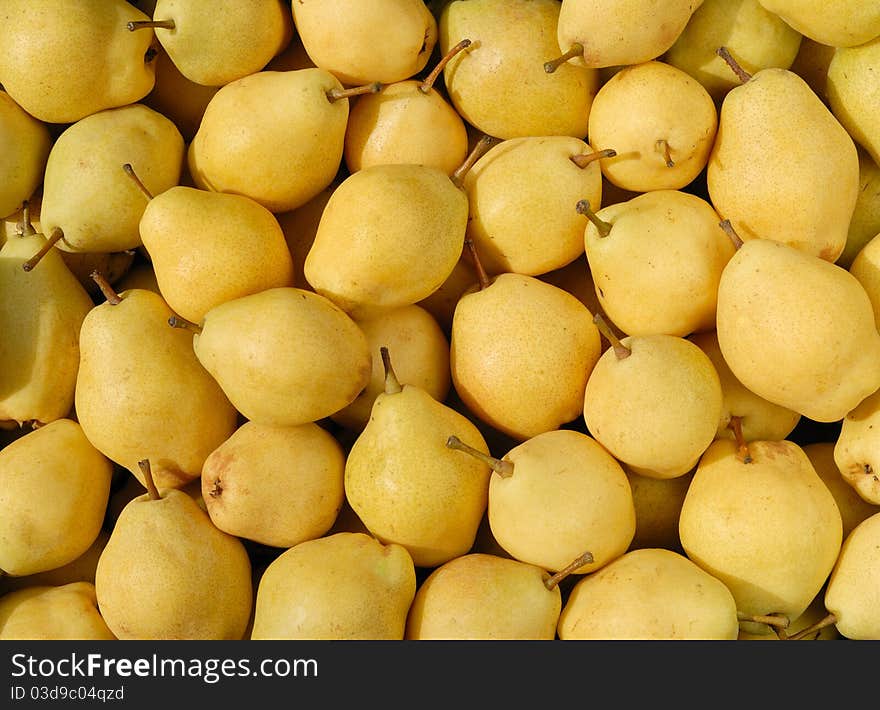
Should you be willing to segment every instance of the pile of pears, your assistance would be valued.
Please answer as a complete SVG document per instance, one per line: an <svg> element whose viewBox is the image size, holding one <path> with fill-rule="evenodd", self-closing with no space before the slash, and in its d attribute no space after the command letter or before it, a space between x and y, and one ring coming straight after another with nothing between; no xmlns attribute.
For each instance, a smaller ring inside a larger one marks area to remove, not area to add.
<svg viewBox="0 0 880 710"><path fill-rule="evenodd" d="M4 0L0 21L0 604L0 639L119 640L421 640L880 640L880 3L857 0L320 0Z"/></svg>

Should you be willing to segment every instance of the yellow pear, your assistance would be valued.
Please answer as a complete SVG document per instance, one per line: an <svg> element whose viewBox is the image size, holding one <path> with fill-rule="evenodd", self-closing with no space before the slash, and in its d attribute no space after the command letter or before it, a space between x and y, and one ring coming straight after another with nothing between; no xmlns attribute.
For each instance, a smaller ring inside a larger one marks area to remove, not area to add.
<svg viewBox="0 0 880 710"><path fill-rule="evenodd" d="M874 429L880 422L880 389L864 399L843 417L839 433L834 445L834 459L842 478L865 502L880 506L880 460L876 457L880 451L880 428Z"/></svg>
<svg viewBox="0 0 880 710"><path fill-rule="evenodd" d="M236 429L238 414L217 383L199 362L193 350L191 333L169 326L173 312L159 294L141 288L116 294L106 285L108 300L92 309L84 319L80 333L80 363L75 390L76 415L90 441L106 456L144 482L138 462L147 455L153 462L153 473L159 487L180 487L199 476L205 458Z"/></svg>
<svg viewBox="0 0 880 710"><path fill-rule="evenodd" d="M657 478L638 474L624 468L630 484L635 511L636 525L634 536L629 549L662 548L683 553L678 531L680 511L694 471L672 478Z"/></svg>
<svg viewBox="0 0 880 710"><path fill-rule="evenodd" d="M864 288L854 276L845 269L795 247L770 239L752 239L743 243L725 267L718 286L717 337L723 357L735 377L747 388L760 397L819 422L833 422L841 419L868 395L880 388L880 340L870 300Z"/></svg>
<svg viewBox="0 0 880 710"><path fill-rule="evenodd" d="M875 235L880 234L880 167L863 148L859 148L859 191L852 217L850 222L845 249L835 263L846 268L850 268L858 254Z"/></svg>
<svg viewBox="0 0 880 710"><path fill-rule="evenodd" d="M842 519L835 500L801 447L790 440L740 442L724 439L712 443L700 460L681 509L679 525L681 542L688 558L727 585L734 597L738 611L745 615L782 615L791 621L804 612L827 579L839 552L842 540ZM755 632L761 625L753 621L742 621L743 630Z"/></svg>
<svg viewBox="0 0 880 710"><path fill-rule="evenodd" d="M448 337L451 332L451 327L455 308L460 297L473 288L478 278L467 249L463 249L462 254L450 273L441 285L433 292L416 303L432 314Z"/></svg>
<svg viewBox="0 0 880 710"><path fill-rule="evenodd" d="M383 544L370 535L356 532L340 532L296 545L283 552L268 565L260 579L256 597L251 640L403 640L406 617L416 591L416 576L413 561L406 549L397 543Z"/></svg>
<svg viewBox="0 0 880 710"><path fill-rule="evenodd" d="M778 15L796 30L816 42L835 47L846 47L864 43L880 35L880 8L874 3L857 0L758 0L766 9Z"/></svg>
<svg viewBox="0 0 880 710"><path fill-rule="evenodd" d="M873 236L855 255L847 270L855 277L864 289L870 301L873 310L875 322L880 328L880 237L880 232Z"/></svg>
<svg viewBox="0 0 880 710"><path fill-rule="evenodd" d="M29 199L42 185L45 167L53 140L47 125L31 116L4 91L0 90L0 152L4 157L0 167L0 215L5 217L19 210L25 200Z"/></svg>
<svg viewBox="0 0 880 710"><path fill-rule="evenodd" d="M72 419L61 418L34 429L0 449L0 570L11 576L22 576L55 569L75 560L91 546L100 532L109 498L113 465L87 439L82 426Z"/></svg>
<svg viewBox="0 0 880 710"><path fill-rule="evenodd" d="M0 25L0 45L6 49L0 57L0 85L26 111L39 120L59 124L72 123L92 113L137 102L151 90L155 82L154 47L156 39L152 31L131 34L126 27L127 21L142 21L150 18L126 0L8 0L4 5L3 21Z"/></svg>
<svg viewBox="0 0 880 710"><path fill-rule="evenodd" d="M94 584L87 582L73 582L68 584L56 586L45 585L33 586L0 596L0 641L98 641L117 640L106 624L98 610Z"/></svg>
<svg viewBox="0 0 880 710"><path fill-rule="evenodd" d="M246 549L239 539L216 528L207 513L186 493L175 489L157 489L152 478L149 459L140 461L142 479L146 482L147 493L130 501L121 512L97 564L95 586L99 609L108 626L120 640L238 640L243 638L251 615L253 600L251 565Z"/></svg>
<svg viewBox="0 0 880 710"><path fill-rule="evenodd" d="M446 64L443 74L450 101L465 120L480 131L500 139L528 136L565 135L583 139L587 134L587 122L591 104L599 85L598 72L574 65L561 67L551 76L543 70L543 63L557 54L556 29L560 14L560 3L555 0L454 0L443 7L439 21L439 47L444 55L464 39L472 43Z"/></svg>
<svg viewBox="0 0 880 710"><path fill-rule="evenodd" d="M434 567L470 551L488 502L490 468L484 461L446 447L448 437L453 436L485 454L489 453L485 440L477 428L467 417L435 399L420 387L400 382L392 368L390 351L382 349L382 357L386 373L386 390L375 399L369 421L352 445L346 459L344 481L346 498L354 512L373 535L385 544L396 543L407 549L416 567Z"/></svg>
<svg viewBox="0 0 880 710"><path fill-rule="evenodd" d="M572 589L561 612L558 624L558 635L561 640L735 640L739 629L736 604L732 593L724 583L680 553L662 548L645 548L629 551L596 572L580 579Z"/></svg>
<svg viewBox="0 0 880 710"><path fill-rule="evenodd" d="M272 426L249 421L244 423L208 456L202 468L200 488L206 509L216 527L232 535L272 547L289 548L301 542L323 536L335 522L343 501L344 452L341 445L327 430L312 422L294 426Z"/></svg>
<svg viewBox="0 0 880 710"><path fill-rule="evenodd" d="M289 426L317 421L338 411L352 402L369 382L372 365L366 336L353 320L327 298L310 291L289 287L277 287L227 301L208 311L192 338L192 347L198 360L219 384L237 410L248 419L263 424Z"/></svg>
<svg viewBox="0 0 880 710"><path fill-rule="evenodd" d="M836 47L823 44L802 35L799 50L789 69L800 76L813 90L823 103L827 104L827 70L835 51Z"/></svg>
<svg viewBox="0 0 880 710"><path fill-rule="evenodd" d="M851 137L866 150L875 163L880 162L880 121L877 116L876 106L880 96L876 75L880 68L880 11L878 11L877 33L873 39L857 46L837 46L828 67L826 89L829 108Z"/></svg>
<svg viewBox="0 0 880 710"><path fill-rule="evenodd" d="M639 192L663 189L678 190L692 183L706 166L715 139L718 121L715 103L703 85L684 70L658 59L625 66L602 85L595 97L590 111L588 132L592 146L599 148L614 148L616 155L601 162L602 173L611 182L624 189Z"/></svg>

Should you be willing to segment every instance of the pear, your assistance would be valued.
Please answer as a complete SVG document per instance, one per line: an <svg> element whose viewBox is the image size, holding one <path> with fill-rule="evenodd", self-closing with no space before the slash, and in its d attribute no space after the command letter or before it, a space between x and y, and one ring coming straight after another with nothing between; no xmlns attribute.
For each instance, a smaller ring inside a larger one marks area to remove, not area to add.
<svg viewBox="0 0 880 710"><path fill-rule="evenodd" d="M272 547L287 548L325 534L335 522L343 501L344 452L341 445L327 430L312 422L294 426L272 426L249 421L244 423L208 456L203 466L200 481L201 494L208 513L216 527L232 535Z"/></svg>
<svg viewBox="0 0 880 710"><path fill-rule="evenodd" d="M196 84L218 87L260 70L289 43L293 34L293 22L288 3L278 0L263 2L244 0L201 1L157 0L150 20L133 21L127 24L128 29L134 32L153 30L158 41L183 76Z"/></svg>
<svg viewBox="0 0 880 710"><path fill-rule="evenodd" d="M855 255L851 263L847 269L851 275L855 277L864 289L870 301L874 315L875 323L880 324L880 241L878 232L875 236L870 238Z"/></svg>
<svg viewBox="0 0 880 710"><path fill-rule="evenodd" d="M646 3L639 0L561 0L557 31L558 48L563 54L547 64L546 71L557 71L560 65L567 63L594 68L603 68L640 63L658 58L671 47L682 32L693 14L702 5L702 0L666 0Z"/></svg>
<svg viewBox="0 0 880 710"><path fill-rule="evenodd" d="M395 543L384 544L365 533L342 532L303 542L283 552L270 563L259 579L251 640L403 640L407 614L416 592L416 576L413 561L404 546Z"/></svg>
<svg viewBox="0 0 880 710"><path fill-rule="evenodd" d="M450 338L450 364L453 386L464 403L478 418L502 432L521 441L543 432L553 430L577 418L582 410L584 388L601 351L600 335L586 306L566 291L531 276L507 272L490 279L484 273L479 288L462 296L455 307Z"/></svg>
<svg viewBox="0 0 880 710"><path fill-rule="evenodd" d="M880 460L876 457L880 451L880 437L875 427L880 421L880 389L864 399L843 417L839 433L834 445L834 459L842 479L865 501L874 505L880 505Z"/></svg>
<svg viewBox="0 0 880 710"><path fill-rule="evenodd" d="M41 226L49 235L58 227L64 234L56 246L67 251L94 252L109 252L133 249L142 244L138 226L146 206L143 196L121 169L124 163L132 164L147 188L155 195L179 183L184 152L183 138L173 122L160 113L140 103L94 113L65 129L54 143L47 162L40 211Z"/></svg>
<svg viewBox="0 0 880 710"><path fill-rule="evenodd" d="M857 279L845 269L788 244L769 239L752 239L743 243L725 267L718 285L717 336L722 355L735 377L747 388L760 397L818 422L832 422L840 420L866 397L880 387L880 339L869 297Z"/></svg>
<svg viewBox="0 0 880 710"><path fill-rule="evenodd" d="M473 242L485 270L491 275L509 271L526 275L537 276L565 266L584 254L582 219L570 207L580 199L587 199L598 209L602 199L602 173L600 165L616 153L611 149L598 151L579 138L568 136L526 136L502 141L488 150L465 175L463 185L468 197L470 211L466 234Z"/></svg>
<svg viewBox="0 0 880 710"><path fill-rule="evenodd" d="M74 393L80 359L79 338L81 325L94 303L80 283L67 267L57 249L50 249L40 258L38 268L27 272L23 267L49 246L44 235L35 233L25 209L22 225L23 234L10 238L0 249L0 331L5 335L0 340L0 421L13 421L20 425L27 421L46 423L69 415L74 403Z"/></svg>
<svg viewBox="0 0 880 710"><path fill-rule="evenodd" d="M660 548L645 548L629 551L593 574L581 578L572 589L561 612L558 624L558 637L564 640L736 640L739 629L735 599L729 588L720 580L678 552Z"/></svg>
<svg viewBox="0 0 880 710"><path fill-rule="evenodd" d="M758 0L703 0L675 42L662 56L662 60L690 74L703 86L714 100L720 102L729 90L738 85L738 81L722 58L715 51L721 46L725 46L743 69L750 73L771 67L790 69L798 54L803 37L776 14L767 10Z"/></svg>
<svg viewBox="0 0 880 710"><path fill-rule="evenodd" d="M129 502L121 512L96 568L95 588L99 609L108 626L120 640L238 640L243 638L252 611L253 597L250 562L246 549L239 539L216 528L207 513L186 493L175 489L157 489L152 477L149 458L138 463L148 492Z"/></svg>
<svg viewBox="0 0 880 710"><path fill-rule="evenodd" d="M673 478L691 471L714 438L721 413L723 398L719 376L708 356L692 342L679 336L664 334L635 335L618 339L607 329L603 331L611 344L600 356L587 381L583 399L583 417L589 433L632 472L657 478Z"/></svg>
<svg viewBox="0 0 880 710"><path fill-rule="evenodd" d="M588 201L577 202L577 211L589 217L583 232L585 252L599 302L608 319L627 335L667 334L684 337L690 334L715 329L718 284L724 268L735 252L734 246L719 225L718 214L710 203L702 198L684 191L659 189L640 194L627 201L605 207L596 211Z"/></svg>
<svg viewBox="0 0 880 710"><path fill-rule="evenodd" d="M761 238L783 242L833 263L843 251L859 188L858 151L852 138L805 81L792 71L767 67L750 76L744 72L744 82L727 93L721 106L718 133L707 164L706 177L709 199L722 218L728 219L743 241ZM812 137L808 144L801 138L806 132ZM836 185L832 193L826 189L828 184Z"/></svg>
<svg viewBox="0 0 880 710"><path fill-rule="evenodd" d="M876 37L858 46L837 46L828 66L826 90L829 108L856 143L863 147L876 163L880 162L880 122L875 111L880 95L876 77L880 67L880 12L878 12L878 30Z"/></svg>
<svg viewBox="0 0 880 710"><path fill-rule="evenodd" d="M72 123L92 113L137 102L151 91L155 82L154 47L156 39L152 32L132 33L126 29L126 22L148 20L147 15L126 0L10 0L4 3L4 16L0 28L0 45L8 49L0 57L0 85L26 111L40 121L59 124Z"/></svg>
<svg viewBox="0 0 880 710"><path fill-rule="evenodd" d="M45 167L52 144L52 138L48 126L29 114L11 98L7 92L0 90L0 150L5 158L0 166L0 215L5 217L19 210L25 201L32 197L42 185Z"/></svg>
<svg viewBox="0 0 880 710"><path fill-rule="evenodd" d="M686 71L662 61L651 60L623 67L601 86L595 97L590 111L588 132L592 146L614 148L616 155L601 162L602 173L611 182L621 188L637 192L665 189L678 190L692 183L706 166L716 135L718 120L715 104L707 90Z"/></svg>
<svg viewBox="0 0 880 710"><path fill-rule="evenodd" d="M106 625L98 609L94 584L87 582L73 582L68 584L56 586L46 585L33 586L6 594L0 598L0 641L99 641L116 640L115 636Z"/></svg>
<svg viewBox="0 0 880 710"><path fill-rule="evenodd" d="M139 231L143 245L149 255L160 293L175 312L191 322L200 322L211 308L227 301L271 288L293 286L295 277L293 259L280 225L272 212L250 198L240 195L214 192L178 184L149 199L139 223Z"/></svg>
<svg viewBox="0 0 880 710"><path fill-rule="evenodd" d="M846 245L842 253L835 263L845 268L850 268L860 252L875 235L880 234L880 167L863 148L859 148L859 192L848 230Z"/></svg>
<svg viewBox="0 0 880 710"><path fill-rule="evenodd" d="M880 9L874 3L865 3L860 0L759 0L763 7L778 15L797 31L816 42L832 47L847 47L864 43L880 35Z"/></svg>
<svg viewBox="0 0 880 710"><path fill-rule="evenodd" d="M800 76L813 90L823 103L827 104L827 73L830 62L837 47L827 45L817 42L806 36L802 36L800 46L794 60L789 69Z"/></svg>
<svg viewBox="0 0 880 710"><path fill-rule="evenodd" d="M354 512L374 537L386 544L395 543L404 547L417 567L436 567L469 551L488 503L490 467L481 460L446 447L447 438L452 435L485 454L489 453L487 444L479 430L468 418L434 398L418 386L400 382L392 366L389 350L381 350L386 373L386 390L375 399L369 421L352 445L346 459L344 481L346 498Z"/></svg>
<svg viewBox="0 0 880 710"><path fill-rule="evenodd" d="M625 472L629 481L635 510L636 524L635 531L629 550L649 548L661 548L683 553L678 531L680 511L694 472L690 471L674 478L656 478L635 473L625 468Z"/></svg>
<svg viewBox="0 0 880 710"><path fill-rule="evenodd" d="M513 558L553 572L561 571L586 548L591 552L589 562L570 570L574 574L593 573L627 551L637 524L630 484L620 464L592 437L579 431L560 429L539 434L515 446L500 459L481 457L492 466L493 472L489 483L488 518L492 535L499 545ZM447 444L479 458L480 453L454 439Z"/></svg>
<svg viewBox="0 0 880 710"><path fill-rule="evenodd" d="M274 213L289 211L302 205L330 184L341 167L345 134L349 113L349 96L358 94L358 90L346 88L329 72L319 67L288 71L258 71L223 85L208 102L198 129L187 149L186 160L194 185L202 189L240 194L250 197ZM373 83L363 91L377 91L381 85Z"/></svg>
<svg viewBox="0 0 880 710"><path fill-rule="evenodd" d="M109 285L103 284L108 300L92 309L83 321L80 333L80 363L75 389L76 415L86 435L98 450L144 483L138 462L147 454L154 461L153 472L159 487L179 487L199 477L205 458L236 429L238 413L217 383L199 362L193 350L191 333L168 326L168 320L174 313L158 293L139 288L116 294Z"/></svg>
<svg viewBox="0 0 880 710"><path fill-rule="evenodd" d="M790 440L745 442L722 439L712 443L700 460L681 509L679 525L680 539L688 558L727 585L734 597L738 611L745 615L781 615L790 621L801 615L825 583L839 553L842 540L842 519L835 500L801 447ZM750 620L742 620L743 630L752 632L767 627Z"/></svg>
<svg viewBox="0 0 880 710"><path fill-rule="evenodd" d="M578 66L563 66L552 77L543 72L543 63L558 53L555 35L561 4L555 0L454 0L443 7L439 22L439 47L443 55L464 39L472 40L470 46L452 58L444 68L443 74L450 101L465 121L485 133L500 139L528 136L564 135L582 139L586 136L589 111L599 85L598 72Z"/></svg>
<svg viewBox="0 0 880 710"><path fill-rule="evenodd" d="M313 292L292 287L277 287L227 301L208 311L192 337L192 348L198 360L217 382L239 412L248 419L263 424L290 426L317 421L338 411L351 403L369 382L372 367L370 350L365 334L350 317L330 300Z"/></svg>
<svg viewBox="0 0 880 710"><path fill-rule="evenodd" d="M333 73L343 84L352 85L375 81L390 83L411 78L425 67L437 41L437 21L421 0L374 0L368 4L358 0L326 0L322 2L301 2L291 3L293 19L299 36L308 55L316 65Z"/></svg>
<svg viewBox="0 0 880 710"><path fill-rule="evenodd" d="M62 417L28 432L0 450L0 570L11 576L23 576L55 569L74 561L91 546L100 532L109 498L113 465L87 439L82 426L72 419Z"/></svg>
<svg viewBox="0 0 880 710"><path fill-rule="evenodd" d="M461 256L443 283L433 292L415 304L428 311L440 325L447 338L451 333L451 329L455 308L460 298L473 287L478 278L469 249L463 248Z"/></svg>

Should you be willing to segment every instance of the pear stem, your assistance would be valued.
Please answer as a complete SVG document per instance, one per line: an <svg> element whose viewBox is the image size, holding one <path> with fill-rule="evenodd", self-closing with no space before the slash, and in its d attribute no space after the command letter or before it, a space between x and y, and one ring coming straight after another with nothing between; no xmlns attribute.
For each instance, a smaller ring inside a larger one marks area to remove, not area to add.
<svg viewBox="0 0 880 710"><path fill-rule="evenodd" d="M597 312L593 317L593 321L596 325L600 332L609 342L614 350L616 357L620 360L627 358L631 355L631 349L622 343L621 341L614 333L600 313Z"/></svg>
<svg viewBox="0 0 880 710"><path fill-rule="evenodd" d="M775 628L785 628L789 625L790 621L788 617L782 614L756 615L747 614L737 610L737 619L740 621L746 621L765 624Z"/></svg>
<svg viewBox="0 0 880 710"><path fill-rule="evenodd" d="M591 552L588 551L583 554L571 562L562 569L546 579L544 583L547 589L551 590L559 584L561 580L569 576L576 570L585 565L593 562L594 558Z"/></svg>
<svg viewBox="0 0 880 710"><path fill-rule="evenodd" d="M49 236L46 241L36 253L22 264L23 271L30 272L39 262L55 245L63 236L63 230L59 227L55 227Z"/></svg>
<svg viewBox="0 0 880 710"><path fill-rule="evenodd" d="M749 81L753 76L742 67L733 57L727 47L721 46L714 52L720 57L721 57L736 75L737 77L743 84Z"/></svg>
<svg viewBox="0 0 880 710"><path fill-rule="evenodd" d="M596 151L588 154L579 154L570 156L571 161L580 168L585 168L595 161L604 158L615 157L617 154L615 149L605 149L600 151Z"/></svg>
<svg viewBox="0 0 880 710"><path fill-rule="evenodd" d="M486 464L496 473L503 478L507 478L513 475L514 471L514 465L512 462L496 458L481 451L463 442L456 435L452 435L447 438L446 444L447 448L467 453L482 462Z"/></svg>
<svg viewBox="0 0 880 710"><path fill-rule="evenodd" d="M669 142L665 139L658 139L655 143L655 150L663 157L666 167L673 168L675 164L671 157Z"/></svg>
<svg viewBox="0 0 880 710"><path fill-rule="evenodd" d="M547 62L543 65L546 73L551 74L555 72L562 64L575 57L582 56L584 55L584 46L580 43L573 43L571 47L568 51L556 58Z"/></svg>
<svg viewBox="0 0 880 710"><path fill-rule="evenodd" d="M22 216L21 220L17 226L17 233L21 236L29 236L37 233L33 227L30 220L30 213L29 200L24 200L22 207Z"/></svg>
<svg viewBox="0 0 880 710"><path fill-rule="evenodd" d="M130 163L124 163L123 168L124 172L132 179L138 188L147 199L148 201L153 199L153 195L148 189L136 173Z"/></svg>
<svg viewBox="0 0 880 710"><path fill-rule="evenodd" d="M748 446L743 434L742 425L742 416L735 415L730 418L727 427L733 432L737 446L737 457L739 461L745 464L751 463L753 459L750 454Z"/></svg>
<svg viewBox="0 0 880 710"><path fill-rule="evenodd" d="M177 315L173 315L168 319L168 323L171 327L188 330L196 334L200 334L202 330L201 326L185 319L184 319Z"/></svg>
<svg viewBox="0 0 880 710"><path fill-rule="evenodd" d="M480 290L483 290L488 287L491 283L490 277L484 268L476 250L475 244L472 238L468 237L465 240L465 246L470 254L472 260L477 273Z"/></svg>
<svg viewBox="0 0 880 710"><path fill-rule="evenodd" d="M498 139L484 134L474 146L461 165L457 167L450 177L452 181L457 187L461 188L466 174L477 161L481 157L494 145L498 142Z"/></svg>
<svg viewBox="0 0 880 710"><path fill-rule="evenodd" d="M381 82L375 82L365 85L340 89L333 89L326 91L327 100L332 103L340 99L366 94L373 94L378 93L382 90L383 86Z"/></svg>
<svg viewBox="0 0 880 710"><path fill-rule="evenodd" d="M392 366L389 352L387 346L380 346L380 354L383 364L385 375L385 394L396 394L402 392L402 386Z"/></svg>
<svg viewBox="0 0 880 710"><path fill-rule="evenodd" d="M729 219L724 219L718 224L729 237L737 250L745 244L742 239L734 229Z"/></svg>
<svg viewBox="0 0 880 710"><path fill-rule="evenodd" d="M158 491L153 478L150 463L148 459L144 459L137 462L144 477L144 481L150 498L152 500L160 500L161 496Z"/></svg>
<svg viewBox="0 0 880 710"><path fill-rule="evenodd" d="M442 57L434 68L425 78L419 86L419 90L425 94L429 93L440 74L451 59L460 52L469 47L472 43L470 39L463 39L453 47Z"/></svg>
<svg viewBox="0 0 880 710"><path fill-rule="evenodd" d="M101 273L94 269L90 274L90 278L97 284L100 290L105 297L107 302L112 305L118 305L122 300L105 277Z"/></svg>
<svg viewBox="0 0 880 710"><path fill-rule="evenodd" d="M169 19L167 20L151 20L133 21L127 22L126 26L129 31L134 31L140 29L144 29L148 28L174 30L175 26L174 20Z"/></svg>
<svg viewBox="0 0 880 710"><path fill-rule="evenodd" d="M592 209L588 200L582 199L576 205L576 209L579 214L585 215L596 228L601 238L607 237L610 233L613 225L599 218Z"/></svg>
<svg viewBox="0 0 880 710"><path fill-rule="evenodd" d="M821 619L809 626L794 634L787 636L785 640L801 640L814 633L818 633L822 629L837 623L838 619L835 614L829 613Z"/></svg>

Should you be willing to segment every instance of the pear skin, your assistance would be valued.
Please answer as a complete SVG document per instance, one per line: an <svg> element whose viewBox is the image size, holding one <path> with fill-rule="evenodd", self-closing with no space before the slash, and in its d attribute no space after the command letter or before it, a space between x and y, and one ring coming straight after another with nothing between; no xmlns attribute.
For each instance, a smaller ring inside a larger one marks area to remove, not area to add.
<svg viewBox="0 0 880 710"><path fill-rule="evenodd" d="M115 636L103 620L98 609L94 584L87 582L72 582L65 585L54 586L46 585L32 586L0 596L0 641L101 641L116 640Z"/></svg>

